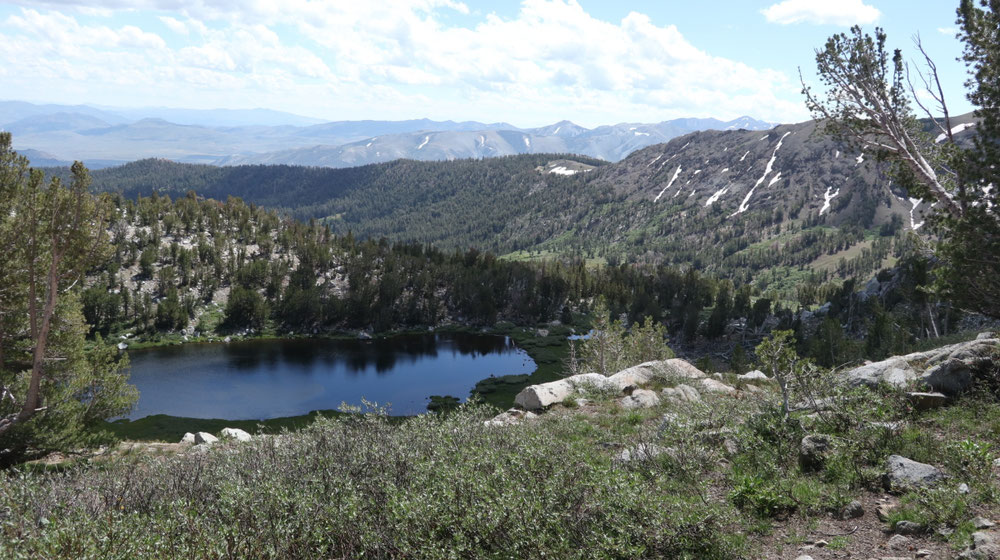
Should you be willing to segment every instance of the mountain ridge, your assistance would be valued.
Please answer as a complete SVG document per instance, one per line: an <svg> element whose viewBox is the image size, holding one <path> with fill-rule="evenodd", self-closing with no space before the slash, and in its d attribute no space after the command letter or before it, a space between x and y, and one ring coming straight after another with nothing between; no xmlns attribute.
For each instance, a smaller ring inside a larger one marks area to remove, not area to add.
<svg viewBox="0 0 1000 560"><path fill-rule="evenodd" d="M722 129L736 127L769 128L773 125L745 117L727 122L711 119L678 119L656 123L622 123L589 129L565 120L537 128L520 128L505 122L437 121L424 118L399 121L361 121L303 122L297 115L253 110L224 110L214 111L153 109L124 109L117 112L85 106L35 105L19 102L0 102L0 127L14 131L15 148L23 151L30 149L53 154L57 160L79 159L94 167L152 157L218 165L277 163L317 166L347 167L396 159L441 160L546 152L573 153L617 161L635 150L705 127ZM252 115L262 115L263 122L251 122Z"/></svg>

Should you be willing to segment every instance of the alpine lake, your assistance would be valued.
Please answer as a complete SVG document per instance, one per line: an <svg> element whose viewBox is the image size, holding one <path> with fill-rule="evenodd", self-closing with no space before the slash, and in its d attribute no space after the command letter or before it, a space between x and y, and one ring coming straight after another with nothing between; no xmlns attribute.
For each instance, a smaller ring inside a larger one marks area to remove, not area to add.
<svg viewBox="0 0 1000 560"><path fill-rule="evenodd" d="M140 398L128 418L134 420L157 415L198 419L263 420L304 415L321 410L344 410L343 405L361 406L365 401L387 407L389 414L399 416L426 413L431 396L453 396L463 401L479 383L499 379L522 382L537 369L535 361L508 336L459 333L409 334L371 340L351 340L320 338L246 340L223 343L184 344L129 351L131 366L131 382L139 389Z"/></svg>

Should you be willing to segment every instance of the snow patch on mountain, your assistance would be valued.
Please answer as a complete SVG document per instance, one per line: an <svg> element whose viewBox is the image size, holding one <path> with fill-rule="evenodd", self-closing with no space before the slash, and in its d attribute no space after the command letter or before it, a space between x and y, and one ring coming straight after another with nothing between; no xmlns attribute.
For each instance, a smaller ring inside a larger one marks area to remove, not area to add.
<svg viewBox="0 0 1000 560"><path fill-rule="evenodd" d="M429 141L429 136L425 136L424 139L420 145L418 145L417 150L419 150L423 148Z"/></svg>
<svg viewBox="0 0 1000 560"><path fill-rule="evenodd" d="M819 213L821 217L825 212L829 211L831 207L831 203L832 199L839 195L840 191L839 188L831 194L832 187L827 187L826 191L824 195L824 204Z"/></svg>
<svg viewBox="0 0 1000 560"><path fill-rule="evenodd" d="M668 183L660 192L654 199L654 203L658 201L666 191L670 188L677 178L682 169L681 166L678 166Z"/></svg>
<svg viewBox="0 0 1000 560"><path fill-rule="evenodd" d="M922 202L922 199L916 198L909 198L909 202L910 202L912 206L909 212L910 216L911 225L911 229L915 231L924 225L924 221L917 223L915 221L915 217L914 213Z"/></svg>
<svg viewBox="0 0 1000 560"><path fill-rule="evenodd" d="M565 176L573 175L581 171L578 170L572 170L567 168L563 166L557 166L548 171L550 173L560 175L567 175Z"/></svg>
<svg viewBox="0 0 1000 560"><path fill-rule="evenodd" d="M951 135L957 134L963 131L976 125L976 122L970 122L957 125L951 129ZM949 135L942 133L935 138L935 143L939 143L945 140Z"/></svg>
<svg viewBox="0 0 1000 560"><path fill-rule="evenodd" d="M748 203L755 190L767 177L771 173L776 157L777 152L781 147L785 138L792 132L788 131L780 138L772 153L772 155L766 166L763 174L747 194L741 204L738 210L731 215L731 217L744 212L749 208Z"/></svg>
<svg viewBox="0 0 1000 560"><path fill-rule="evenodd" d="M710 206L717 201L729 190L729 185L717 191L707 200L705 205L706 207Z"/></svg>

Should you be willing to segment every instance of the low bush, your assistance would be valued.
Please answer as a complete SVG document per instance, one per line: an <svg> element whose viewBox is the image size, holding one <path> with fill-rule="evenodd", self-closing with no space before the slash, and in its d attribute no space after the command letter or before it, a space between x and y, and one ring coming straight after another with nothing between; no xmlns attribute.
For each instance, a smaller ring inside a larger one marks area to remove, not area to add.
<svg viewBox="0 0 1000 560"><path fill-rule="evenodd" d="M300 432L173 457L124 459L97 466L84 466L53 474L6 473L0 488L0 546L27 557L159 558L163 557L268 558L538 558L730 558L738 556L745 543L725 527L730 517L723 505L706 505L698 494L664 476L649 477L618 465L584 441L558 437L560 419L497 429L482 424L493 410L479 406L463 406L448 416L424 415L396 425L379 413L320 420Z"/></svg>

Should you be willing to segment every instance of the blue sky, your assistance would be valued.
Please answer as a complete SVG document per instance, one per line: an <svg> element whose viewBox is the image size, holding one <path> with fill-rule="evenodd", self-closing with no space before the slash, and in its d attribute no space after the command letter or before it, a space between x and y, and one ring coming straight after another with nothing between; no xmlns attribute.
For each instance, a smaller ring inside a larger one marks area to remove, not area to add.
<svg viewBox="0 0 1000 560"><path fill-rule="evenodd" d="M568 119L586 126L624 122L654 122L681 117L734 118L744 114L779 123L808 119L800 94L799 67L812 79L815 50L832 34L847 30L851 24L885 27L891 44L913 57L912 35L918 33L939 67L953 113L972 110L964 97L965 67L958 61L962 46L955 37L955 1L842 0L636 1L561 0L487 1L430 0L43 0L0 3L0 97L35 102L198 108L268 108L332 120L423 118L507 122L520 126L537 126Z"/></svg>

